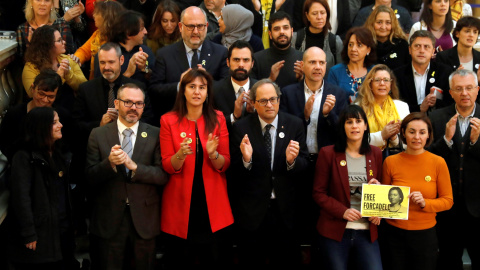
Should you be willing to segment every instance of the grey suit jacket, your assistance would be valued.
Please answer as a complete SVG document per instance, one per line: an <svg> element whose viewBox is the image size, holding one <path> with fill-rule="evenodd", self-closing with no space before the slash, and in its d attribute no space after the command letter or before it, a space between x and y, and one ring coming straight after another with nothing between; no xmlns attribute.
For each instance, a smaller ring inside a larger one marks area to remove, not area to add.
<svg viewBox="0 0 480 270"><path fill-rule="evenodd" d="M167 183L167 174L162 170L159 137L159 128L140 122L132 156L132 160L137 163L138 167L133 177L131 172L127 175L124 164L116 166L116 171L111 167L108 157L113 146L119 143L117 122L115 121L104 126L93 129L90 135L87 150L86 173L90 189L90 196L93 202L93 208L90 226L90 231L97 236L104 238L111 238L119 229L126 206L126 200L128 196L130 211L136 231L144 239L152 238L160 233L160 197L158 186Z"/></svg>

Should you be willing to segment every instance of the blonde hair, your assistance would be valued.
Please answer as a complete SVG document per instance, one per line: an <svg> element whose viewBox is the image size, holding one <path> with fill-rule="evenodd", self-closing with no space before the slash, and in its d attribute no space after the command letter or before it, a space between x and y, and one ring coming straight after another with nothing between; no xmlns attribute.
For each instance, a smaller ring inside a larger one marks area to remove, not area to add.
<svg viewBox="0 0 480 270"><path fill-rule="evenodd" d="M375 43L378 43L374 27L376 20L377 15L382 12L390 14L391 24L391 31L389 37L390 42L394 45L393 38L397 38L407 40L406 36L403 30L400 25L398 20L392 8L384 5L380 5L374 9L365 22L364 26L371 31Z"/></svg>
<svg viewBox="0 0 480 270"><path fill-rule="evenodd" d="M396 78L391 69L387 66L383 64L378 64L373 67L367 75L364 82L361 86L358 92L358 96L355 102L362 107L362 109L366 112L367 116L373 115L373 110L375 102L375 98L372 89L371 85L376 73L379 71L386 71L389 73L391 81L391 85L389 94L392 99L399 99L399 92L396 81Z"/></svg>
<svg viewBox="0 0 480 270"><path fill-rule="evenodd" d="M25 9L24 9L26 21L29 23L33 21L35 19L35 15L33 9L33 7L32 2L35 0L27 0L25 5ZM50 14L49 23L52 23L57 19L56 12L54 12L53 7L53 0L47 0L51 2L52 2L52 7L50 11Z"/></svg>

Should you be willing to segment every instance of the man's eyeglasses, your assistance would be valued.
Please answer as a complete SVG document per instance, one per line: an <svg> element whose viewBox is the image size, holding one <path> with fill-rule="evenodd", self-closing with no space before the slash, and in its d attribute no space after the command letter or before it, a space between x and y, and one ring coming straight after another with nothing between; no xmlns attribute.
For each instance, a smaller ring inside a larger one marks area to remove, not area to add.
<svg viewBox="0 0 480 270"><path fill-rule="evenodd" d="M186 30L192 31L196 28L199 30L197 31L201 31L205 30L205 29L207 25L205 24L199 24L195 25L191 24L185 24L181 23L188 29Z"/></svg>
<svg viewBox="0 0 480 270"><path fill-rule="evenodd" d="M276 96L278 97L272 97L268 99L266 99L254 100L257 102L262 106L266 106L268 103L269 102L273 105L277 104L280 97Z"/></svg>
<svg viewBox="0 0 480 270"><path fill-rule="evenodd" d="M119 99L116 99L123 102L125 107L129 108L133 106L134 105L135 105L137 109L141 109L145 107L145 103L141 101L137 102L128 101L127 99L127 101Z"/></svg>
<svg viewBox="0 0 480 270"><path fill-rule="evenodd" d="M477 86L469 86L465 87L458 87L454 89L451 90L456 93L462 93L465 89L467 92L471 92L477 89Z"/></svg>
<svg viewBox="0 0 480 270"><path fill-rule="evenodd" d="M55 102L56 96L55 94L51 95L48 95L43 92L44 91L37 90L37 95L40 99L44 99L46 97L49 101L53 102L54 100Z"/></svg>

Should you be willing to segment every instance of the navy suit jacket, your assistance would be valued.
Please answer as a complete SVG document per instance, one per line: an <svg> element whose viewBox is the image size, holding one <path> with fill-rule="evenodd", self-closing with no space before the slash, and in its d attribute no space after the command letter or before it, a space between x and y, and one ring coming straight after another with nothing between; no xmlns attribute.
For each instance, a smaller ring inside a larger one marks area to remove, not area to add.
<svg viewBox="0 0 480 270"><path fill-rule="evenodd" d="M268 154L264 139L258 114L253 113L235 123L230 138L231 168L233 177L229 179L229 183L236 192L235 197L231 198L235 222L245 230L256 230L264 219L269 206L272 188L274 189L279 208L283 221L288 228L293 229L295 204L296 187L300 181L308 181L298 177L308 166L307 151L305 140L305 134L302 128L302 121L287 113L279 112L278 117L278 127L274 152L273 171L268 160ZM243 157L239 146L245 134L247 134L253 149L252 165L249 171L243 166ZM287 171L286 154L286 149L291 139L300 143L300 150L293 169Z"/></svg>
<svg viewBox="0 0 480 270"><path fill-rule="evenodd" d="M451 67L452 71L457 70L460 65L460 61L458 56L457 45L452 48L438 53L436 56L436 62L438 63L442 63ZM472 49L473 53L473 70L476 74L477 73L480 63L480 52L474 49Z"/></svg>
<svg viewBox="0 0 480 270"><path fill-rule="evenodd" d="M160 49L157 54L155 66L152 72L152 76L150 81L149 94L153 104L155 104L154 109L155 117L159 120L160 116L172 109L176 99L177 93L177 88L181 74L190 68L188 61L184 43L183 40ZM227 50L224 46L216 44L208 40L204 40L199 58L199 62L212 76L214 80L219 80L229 76L229 70L226 62L227 56Z"/></svg>
<svg viewBox="0 0 480 270"><path fill-rule="evenodd" d="M317 128L317 137L318 149L320 150L321 147L333 144L335 142L336 132L336 126L339 115L348 105L348 96L346 95L344 90L333 84L329 83L324 80L324 86L321 104L320 105ZM304 112L305 102L304 81L287 86L282 89L282 95L280 99L280 110L296 116L303 120L306 134L307 127L310 123L305 121ZM324 117L322 113L323 108L326 98L330 93L336 97L336 102L334 107L327 117Z"/></svg>
<svg viewBox="0 0 480 270"><path fill-rule="evenodd" d="M436 99L436 108L441 108L451 104L454 102L449 92L450 86L449 88L448 77L453 71L450 67L444 64L431 61L430 64L430 68L428 72L427 81L425 88L425 96L430 93L430 87L435 86L441 88L443 91L443 100ZM409 105L410 112L420 112L420 107L418 104L412 66L411 62L394 70L394 73L397 79L401 99Z"/></svg>

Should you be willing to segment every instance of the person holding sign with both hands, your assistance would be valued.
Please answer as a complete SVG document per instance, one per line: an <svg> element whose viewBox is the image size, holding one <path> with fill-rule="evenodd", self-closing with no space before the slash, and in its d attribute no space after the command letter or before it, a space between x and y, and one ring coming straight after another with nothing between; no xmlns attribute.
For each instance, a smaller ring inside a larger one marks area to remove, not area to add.
<svg viewBox="0 0 480 270"><path fill-rule="evenodd" d="M377 147L369 145L370 132L366 113L357 105L350 105L340 115L338 123L338 135L335 145L323 147L320 151L317 161L314 181L313 194L314 199L321 209L317 225L322 266L326 269L347 269L349 259L353 259L361 269L369 269L382 270L379 246L377 240L377 227L380 223L379 217L362 218L360 211L362 192L362 184L379 184L382 174L382 151Z"/></svg>
<svg viewBox="0 0 480 270"><path fill-rule="evenodd" d="M424 113L416 112L410 114L403 119L400 130L400 135L403 143L407 145L405 152L390 156L384 161L382 184L410 187L411 192L408 198L410 200L408 220L388 219L382 232L382 254L386 260L383 264L389 269L396 270L413 269L432 270L436 269L438 245L436 230L436 213L450 209L453 204L452 189L448 167L444 159L425 150L425 147L431 144L433 140L432 125L428 117Z"/></svg>

